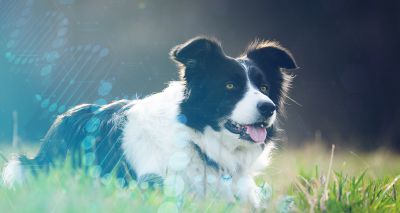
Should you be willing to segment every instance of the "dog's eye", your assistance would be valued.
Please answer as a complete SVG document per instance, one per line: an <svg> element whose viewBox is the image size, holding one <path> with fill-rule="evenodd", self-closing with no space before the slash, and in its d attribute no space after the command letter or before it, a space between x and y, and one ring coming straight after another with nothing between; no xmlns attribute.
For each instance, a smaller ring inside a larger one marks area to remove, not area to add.
<svg viewBox="0 0 400 213"><path fill-rule="evenodd" d="M231 90L235 88L235 85L232 83L228 83L224 86L226 86L226 89Z"/></svg>
<svg viewBox="0 0 400 213"><path fill-rule="evenodd" d="M259 88L261 92L266 93L268 90L268 86L266 85L261 85L263 86L259 86L261 87Z"/></svg>

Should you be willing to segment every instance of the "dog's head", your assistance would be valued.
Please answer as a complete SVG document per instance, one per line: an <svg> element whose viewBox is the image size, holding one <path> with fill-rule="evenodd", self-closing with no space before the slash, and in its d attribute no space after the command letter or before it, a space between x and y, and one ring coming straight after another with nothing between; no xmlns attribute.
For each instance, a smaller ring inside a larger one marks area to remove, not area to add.
<svg viewBox="0 0 400 213"><path fill-rule="evenodd" d="M198 131L203 131L208 126L217 131L225 130L236 137L255 143L262 143L266 141L268 130L274 124L277 114L283 110L284 98L286 97L291 80L291 76L282 69L295 69L297 66L290 52L275 42L267 41L254 41L247 49L243 55L237 58L228 57L217 40L203 37L197 37L173 48L170 57L180 65L180 79L186 83L185 99L180 106L181 112L187 119L186 125Z"/></svg>

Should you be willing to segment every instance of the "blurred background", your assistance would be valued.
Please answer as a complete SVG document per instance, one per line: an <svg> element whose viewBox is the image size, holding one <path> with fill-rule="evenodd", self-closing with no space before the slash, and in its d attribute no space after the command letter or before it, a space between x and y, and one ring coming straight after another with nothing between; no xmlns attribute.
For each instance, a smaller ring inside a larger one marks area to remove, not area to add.
<svg viewBox="0 0 400 213"><path fill-rule="evenodd" d="M298 146L311 141L322 141L328 146L333 142L339 147L350 147L365 150L375 150L381 147L392 150L400 151L400 79L398 50L400 46L400 1L344 0L325 1L311 0L299 1L281 0L277 1L189 0L171 0L165 1L142 0L0 0L0 143L10 144L16 134L21 142L38 143L56 116L74 105L81 103L106 103L116 99L141 97L161 90L167 81L177 79L176 66L168 59L168 52L173 46L198 35L216 36L222 43L226 53L237 57L254 38L277 40L292 52L300 68L292 72L296 77L290 97L296 102L289 102L287 117L283 122L287 137L286 146Z"/></svg>

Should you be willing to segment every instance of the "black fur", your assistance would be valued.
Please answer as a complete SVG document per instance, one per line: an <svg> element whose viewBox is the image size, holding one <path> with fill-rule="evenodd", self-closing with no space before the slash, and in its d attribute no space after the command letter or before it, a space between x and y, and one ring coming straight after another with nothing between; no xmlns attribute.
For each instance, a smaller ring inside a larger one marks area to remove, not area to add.
<svg viewBox="0 0 400 213"><path fill-rule="evenodd" d="M206 166L213 168L215 171L219 171L220 170L220 166L217 162L212 159L205 153L202 150L198 145L193 142L191 142L191 146L192 145L194 149L197 153L202 161L204 162Z"/></svg>
<svg viewBox="0 0 400 213"><path fill-rule="evenodd" d="M216 131L220 130L219 121L231 113L235 105L243 96L246 90L246 77L244 67L239 63L244 63L250 67L249 74L251 82L258 88L264 84L268 85L270 89L267 95L278 105L278 109L283 113L283 105L289 89L292 77L284 72L281 68L290 69L298 68L290 52L276 43L268 41L256 41L250 45L244 55L237 59L231 58L225 54L220 44L216 39L203 37L197 37L173 48L170 54L173 60L177 61L180 68L180 74L181 80L185 81L187 86L186 91L186 97L181 106L181 113L187 117L187 125L199 131L203 131L206 126L210 126ZM229 82L234 83L236 88L230 91L226 90L225 85Z"/></svg>
<svg viewBox="0 0 400 213"><path fill-rule="evenodd" d="M82 167L86 168L89 166L100 166L101 170L100 175L103 176L110 173L116 167L117 177L124 179L126 184L131 179L136 179L136 175L134 171L125 160L121 147L121 141L122 129L126 121L126 117L125 112L132 106L132 102L125 100L121 100L103 106L88 104L80 105L71 109L58 117L46 135L38 153L35 158L29 159L24 156L20 156L20 160L23 165L30 166L34 174L39 170L48 170L49 166L53 165L57 162L64 162L69 152L71 159L73 168ZM93 162L87 162L91 159L85 159L85 154L93 153L94 157Z"/></svg>
<svg viewBox="0 0 400 213"><path fill-rule="evenodd" d="M250 62L254 68L251 74L251 76L255 81L257 77L255 76L256 70L261 70L266 78L270 85L270 92L268 95L274 103L276 103L280 112L284 114L284 106L293 78L293 76L287 73L284 69L298 69L297 65L291 53L285 48L280 45L276 42L270 41L264 41L256 40L250 45L242 56Z"/></svg>
<svg viewBox="0 0 400 213"><path fill-rule="evenodd" d="M235 105L243 96L245 91L246 79L245 73L242 66L234 59L225 55L220 44L215 39L199 38L195 38L188 42L173 49L171 54L174 59L182 65L181 70L181 79L185 81L187 86L185 95L185 99L181 105L181 113L187 117L187 125L195 130L203 131L206 126L210 126L215 130L219 130L218 121L223 117L228 116L233 109ZM236 90L228 91L224 86L229 82L234 82L237 86Z"/></svg>

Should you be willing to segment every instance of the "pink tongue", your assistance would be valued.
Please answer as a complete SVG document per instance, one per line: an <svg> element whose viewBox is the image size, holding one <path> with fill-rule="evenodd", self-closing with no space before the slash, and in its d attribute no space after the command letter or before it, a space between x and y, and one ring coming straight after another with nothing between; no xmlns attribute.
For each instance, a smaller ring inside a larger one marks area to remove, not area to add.
<svg viewBox="0 0 400 213"><path fill-rule="evenodd" d="M267 132L265 128L250 126L245 126L247 127L246 131L247 135L248 133L252 139L253 140L257 143L264 143L265 140L267 135Z"/></svg>

